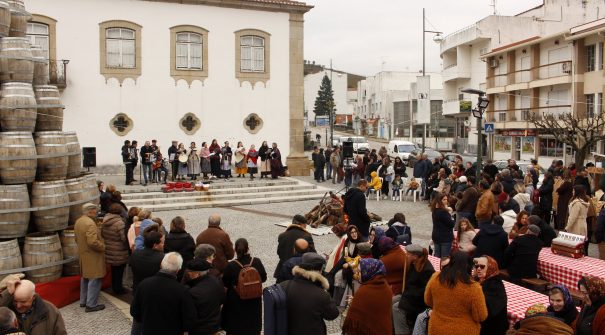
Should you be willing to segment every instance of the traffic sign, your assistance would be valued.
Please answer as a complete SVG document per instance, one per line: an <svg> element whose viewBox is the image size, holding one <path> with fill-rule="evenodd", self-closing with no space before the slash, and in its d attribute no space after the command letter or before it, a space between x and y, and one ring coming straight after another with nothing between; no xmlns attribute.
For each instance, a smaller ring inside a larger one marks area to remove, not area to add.
<svg viewBox="0 0 605 335"><path fill-rule="evenodd" d="M494 124L492 123L485 123L484 126L484 132L487 133L494 133Z"/></svg>

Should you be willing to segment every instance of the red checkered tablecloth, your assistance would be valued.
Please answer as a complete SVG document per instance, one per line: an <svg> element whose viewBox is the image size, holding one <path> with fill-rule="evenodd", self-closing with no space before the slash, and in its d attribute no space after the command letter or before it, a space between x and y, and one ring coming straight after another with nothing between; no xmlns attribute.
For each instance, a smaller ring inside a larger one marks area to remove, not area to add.
<svg viewBox="0 0 605 335"><path fill-rule="evenodd" d="M569 288L577 289L577 283L582 276L590 275L598 277L605 280L605 261L590 257L584 257L577 259L553 254L550 248L543 248L539 256L537 268L538 272L543 279L555 284L562 284Z"/></svg>
<svg viewBox="0 0 605 335"><path fill-rule="evenodd" d="M525 317L525 312L529 306L538 303L543 303L546 307L549 303L548 296L536 292L512 283L505 281L503 281L505 288L508 302L507 306L509 323L512 325ZM439 269L440 259L433 256L429 256L429 260L435 269Z"/></svg>

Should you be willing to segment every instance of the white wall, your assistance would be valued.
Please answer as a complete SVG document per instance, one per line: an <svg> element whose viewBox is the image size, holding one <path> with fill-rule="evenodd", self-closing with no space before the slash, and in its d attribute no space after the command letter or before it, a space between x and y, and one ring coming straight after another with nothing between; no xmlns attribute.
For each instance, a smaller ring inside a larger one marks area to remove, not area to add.
<svg viewBox="0 0 605 335"><path fill-rule="evenodd" d="M324 76L327 75L329 79L331 70L326 70L313 74L306 75L304 79L304 99L305 109L308 114L308 121L315 121L314 105ZM332 89L335 95L333 95L335 104L336 114L351 114L348 112L347 93L347 85L348 75L338 72L332 72Z"/></svg>
<svg viewBox="0 0 605 335"><path fill-rule="evenodd" d="M63 91L62 102L66 105L64 129L77 131L81 146L97 146L97 164L121 163L120 148L125 139L149 140L155 137L165 153L172 140L191 142L210 141L215 138L232 142L242 140L246 146L253 143L259 146L263 140L278 142L284 161L289 151L289 14L282 13L141 1L111 0L28 0L25 7L32 13L45 15L57 20L57 59L69 59L67 88ZM135 82L127 78L121 88L114 78L106 83L99 71L99 23L109 20L129 20L142 26L142 74ZM203 85L197 80L190 88L183 80L176 84L170 74L170 27L183 24L195 25L209 30L208 47L209 76ZM241 85L235 77L235 64L234 31L248 28L259 29L271 34L270 45L271 77L266 86L258 82L253 89L247 81ZM109 121L116 113L126 113L134 122L134 129L124 137L118 136L109 129ZM179 119L187 112L195 113L201 121L201 127L194 136L186 136L178 126ZM264 120L262 131L253 136L242 127L243 119L250 113L256 113Z"/></svg>

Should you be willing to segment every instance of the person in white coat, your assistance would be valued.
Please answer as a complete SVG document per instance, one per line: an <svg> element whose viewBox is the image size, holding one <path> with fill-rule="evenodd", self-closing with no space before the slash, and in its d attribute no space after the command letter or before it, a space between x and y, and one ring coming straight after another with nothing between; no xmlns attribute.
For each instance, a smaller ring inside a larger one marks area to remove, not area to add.
<svg viewBox="0 0 605 335"><path fill-rule="evenodd" d="M573 197L569 205L569 214L567 224L564 230L569 233L585 236L587 236L587 225L586 220L588 211L589 203L589 199L586 193L586 188L582 185L575 185L573 192Z"/></svg>

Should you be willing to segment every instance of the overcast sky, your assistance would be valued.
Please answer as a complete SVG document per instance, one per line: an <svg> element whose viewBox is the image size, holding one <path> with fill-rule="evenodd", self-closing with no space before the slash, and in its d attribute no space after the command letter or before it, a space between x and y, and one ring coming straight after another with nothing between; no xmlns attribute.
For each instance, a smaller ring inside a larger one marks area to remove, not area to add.
<svg viewBox="0 0 605 335"><path fill-rule="evenodd" d="M304 0L300 0L316 7L305 15L305 59L327 66L332 58L334 68L361 75L372 75L382 70L403 71L419 71L422 67L422 5L426 8L426 30L442 31L446 35L472 24L484 17L493 13L492 0ZM496 7L499 15L513 15L541 4L543 0L498 0ZM438 44L432 41L432 34L426 34L426 72L439 71L441 67Z"/></svg>

